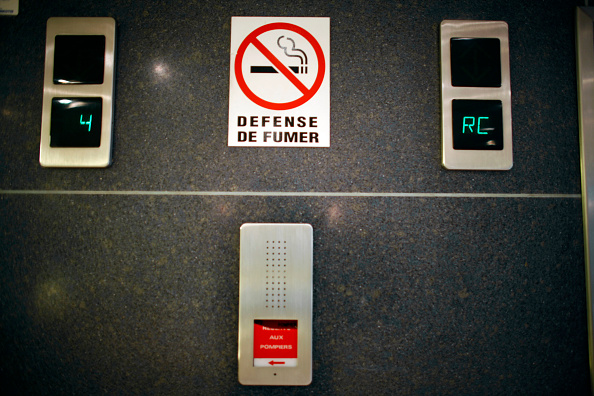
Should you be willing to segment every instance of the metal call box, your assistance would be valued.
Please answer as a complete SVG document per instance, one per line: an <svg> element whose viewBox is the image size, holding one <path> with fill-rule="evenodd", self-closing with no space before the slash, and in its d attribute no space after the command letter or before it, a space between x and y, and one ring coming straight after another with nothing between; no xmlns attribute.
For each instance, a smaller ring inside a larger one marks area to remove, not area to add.
<svg viewBox="0 0 594 396"><path fill-rule="evenodd" d="M471 170L509 170L513 165L510 78L508 32L508 25L501 21L470 21L446 20L441 23L441 70L442 92L442 165L448 169Z"/></svg>
<svg viewBox="0 0 594 396"><path fill-rule="evenodd" d="M312 378L312 310L313 288L312 284L313 260L313 230L310 224L244 224L240 230L239 301L239 325L238 374L239 382L244 385L310 385Z"/></svg>
<svg viewBox="0 0 594 396"><path fill-rule="evenodd" d="M40 165L48 167L107 167L111 162L115 51L115 22L114 18L55 17L47 20L46 51L40 149Z"/></svg>

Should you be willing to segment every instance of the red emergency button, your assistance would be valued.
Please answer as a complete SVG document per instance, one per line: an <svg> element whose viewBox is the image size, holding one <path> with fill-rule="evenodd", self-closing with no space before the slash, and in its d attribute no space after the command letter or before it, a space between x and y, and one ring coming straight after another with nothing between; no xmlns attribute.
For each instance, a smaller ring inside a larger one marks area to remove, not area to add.
<svg viewBox="0 0 594 396"><path fill-rule="evenodd" d="M297 367L297 320L254 320L254 367Z"/></svg>

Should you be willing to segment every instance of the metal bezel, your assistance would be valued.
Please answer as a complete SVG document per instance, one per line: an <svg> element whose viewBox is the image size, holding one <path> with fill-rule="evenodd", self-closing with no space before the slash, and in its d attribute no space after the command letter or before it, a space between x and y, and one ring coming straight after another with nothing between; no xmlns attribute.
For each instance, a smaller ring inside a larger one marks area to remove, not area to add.
<svg viewBox="0 0 594 396"><path fill-rule="evenodd" d="M441 24L441 81L442 103L442 164L445 168L455 170L509 170L513 165L511 98L508 27L507 23L502 21L476 21L444 20ZM454 150L453 145L452 116L452 103L453 99L496 100L502 101L503 133L503 150ZM501 87L453 87L451 81L450 44L450 39L457 37L480 38L499 38L501 47Z"/></svg>
<svg viewBox="0 0 594 396"><path fill-rule="evenodd" d="M115 32L116 24L114 19L109 17L54 17L48 19L47 26L43 100L41 129L40 152L39 160L41 165L45 167L107 167L111 162L112 131L115 59ZM101 137L100 146L96 148L80 148L50 147L50 130L52 101L53 97L102 97L103 103ZM104 79L103 84L88 85L82 84L63 85L53 83L55 37L58 35L104 35L106 40Z"/></svg>
<svg viewBox="0 0 594 396"><path fill-rule="evenodd" d="M238 357L238 379L242 385L310 385L312 378L312 320L313 298L313 230L310 224L243 224L240 231L239 298L239 334ZM253 363L254 321L258 319L281 319L298 321L298 362L296 367L254 367ZM271 309L263 305L265 291L261 287L261 280L266 277L264 245L270 240L285 240L289 248L287 257L292 268L287 285L287 308Z"/></svg>
<svg viewBox="0 0 594 396"><path fill-rule="evenodd" d="M576 37L577 75L579 123L580 153L583 223L585 259L586 286L587 294L587 321L590 369L590 377L592 386L594 386L594 296L592 290L594 283L594 273L592 266L591 253L594 246L594 219L594 7L577 7L576 12Z"/></svg>

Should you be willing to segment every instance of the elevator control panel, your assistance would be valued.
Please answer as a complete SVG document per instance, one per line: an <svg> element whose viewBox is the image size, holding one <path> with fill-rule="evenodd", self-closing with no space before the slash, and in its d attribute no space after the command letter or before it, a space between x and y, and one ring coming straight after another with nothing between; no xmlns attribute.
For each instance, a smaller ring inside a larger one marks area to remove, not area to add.
<svg viewBox="0 0 594 396"><path fill-rule="evenodd" d="M115 19L106 17L53 17L47 21L45 67L40 148L40 165L47 167L107 167L111 162L115 52Z"/></svg>
<svg viewBox="0 0 594 396"><path fill-rule="evenodd" d="M446 20L441 23L442 140L442 164L446 169L469 170L509 170L513 165L510 73L509 59L508 24L502 21L476 21Z"/></svg>
<svg viewBox="0 0 594 396"><path fill-rule="evenodd" d="M240 230L239 297L239 329L238 374L239 382L244 385L310 385L312 378L312 365L313 231L310 224L243 224Z"/></svg>

